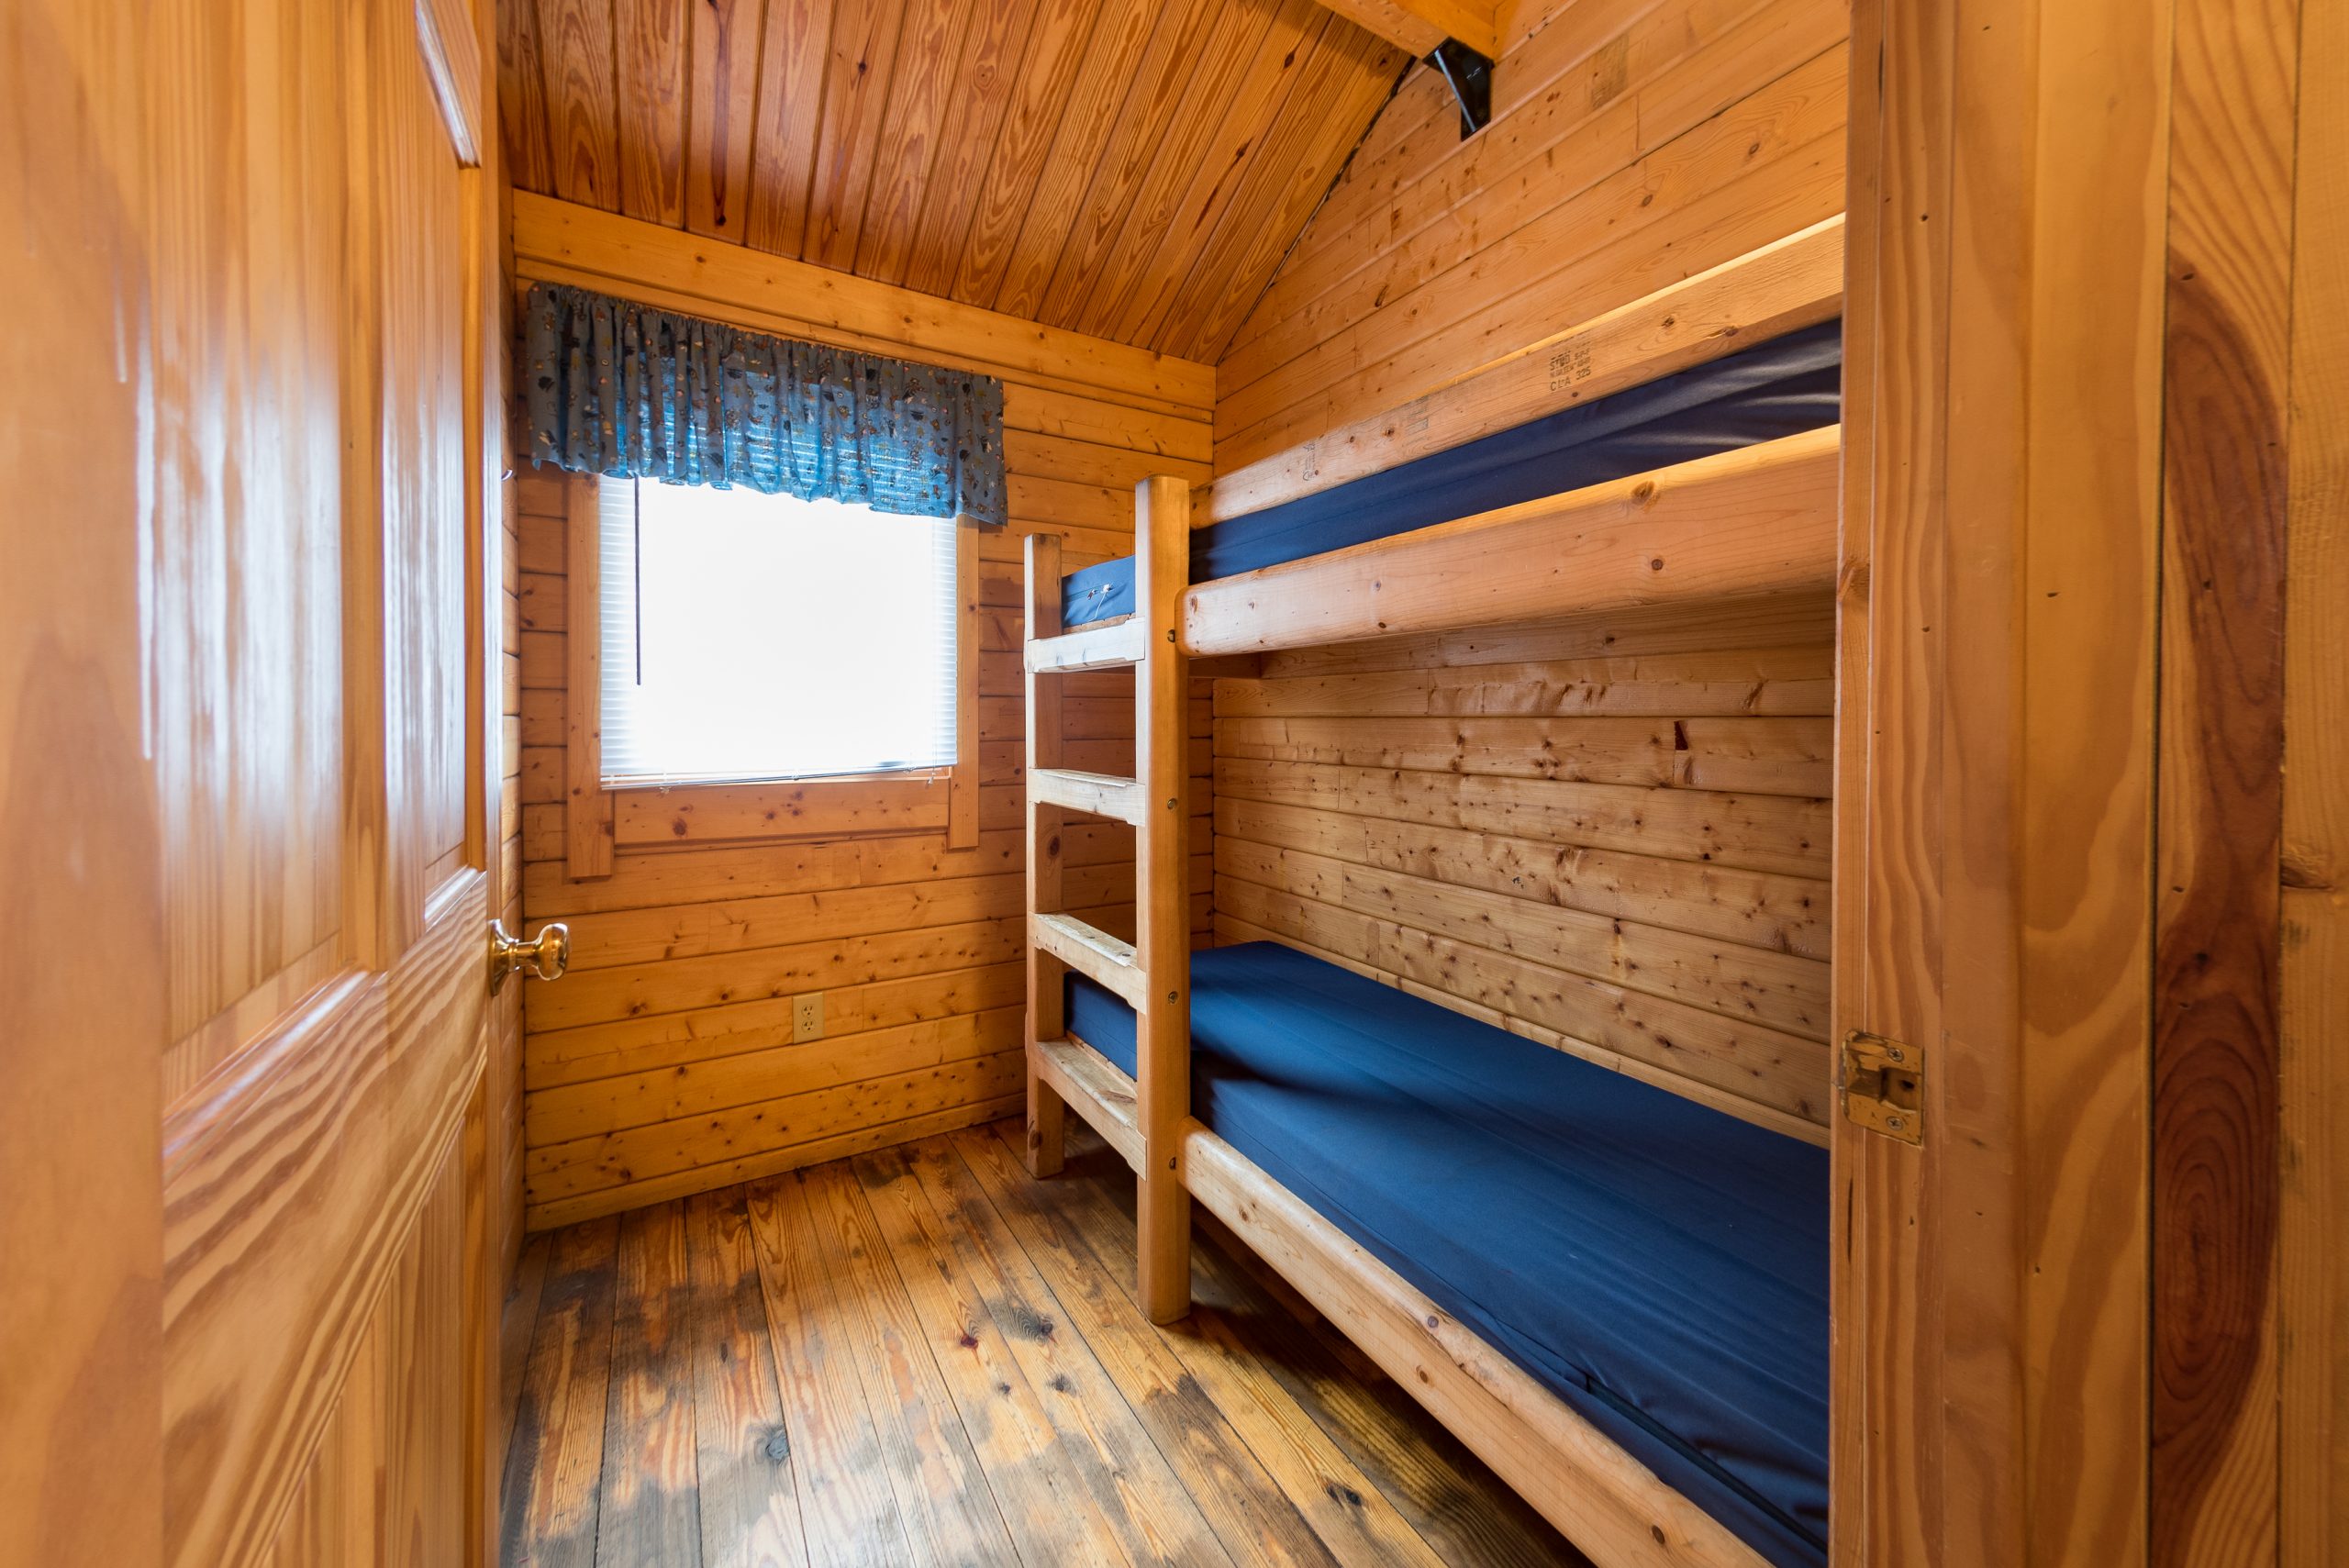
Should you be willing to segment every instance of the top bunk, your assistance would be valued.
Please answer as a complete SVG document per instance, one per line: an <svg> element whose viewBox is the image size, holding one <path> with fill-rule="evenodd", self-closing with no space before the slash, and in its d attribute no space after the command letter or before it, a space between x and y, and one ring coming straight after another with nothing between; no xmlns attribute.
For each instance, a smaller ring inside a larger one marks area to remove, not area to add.
<svg viewBox="0 0 2349 1568"><path fill-rule="evenodd" d="M1488 384L1445 389L1392 414L1220 478L1201 498L1202 524L1192 532L1180 642L1200 658L1707 598L1741 598L1831 587L1835 567L1842 339L1831 292L1808 278L1755 277L1760 253L1566 334L1480 378ZM1135 609L1131 557L1084 568L1063 580L1063 629L1100 633ZM1707 284L1740 293L1753 308L1690 331ZM1611 328L1628 342L1593 374L1586 342Z"/></svg>

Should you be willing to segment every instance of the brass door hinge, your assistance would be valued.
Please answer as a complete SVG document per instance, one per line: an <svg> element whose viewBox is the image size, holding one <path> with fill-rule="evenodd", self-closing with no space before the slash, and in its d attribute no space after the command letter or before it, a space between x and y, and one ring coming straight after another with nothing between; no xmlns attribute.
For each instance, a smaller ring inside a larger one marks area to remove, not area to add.
<svg viewBox="0 0 2349 1568"><path fill-rule="evenodd" d="M1924 1054L1920 1048L1855 1029L1847 1034L1842 1046L1839 1084L1849 1120L1909 1145L1922 1143Z"/></svg>

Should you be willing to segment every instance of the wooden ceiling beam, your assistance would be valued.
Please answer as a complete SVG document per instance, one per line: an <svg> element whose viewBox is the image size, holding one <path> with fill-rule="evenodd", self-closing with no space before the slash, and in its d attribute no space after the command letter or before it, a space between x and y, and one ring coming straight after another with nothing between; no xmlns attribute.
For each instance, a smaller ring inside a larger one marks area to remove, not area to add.
<svg viewBox="0 0 2349 1568"><path fill-rule="evenodd" d="M1449 37L1494 60L1501 53L1497 8L1491 0L1321 0L1329 9L1421 59Z"/></svg>

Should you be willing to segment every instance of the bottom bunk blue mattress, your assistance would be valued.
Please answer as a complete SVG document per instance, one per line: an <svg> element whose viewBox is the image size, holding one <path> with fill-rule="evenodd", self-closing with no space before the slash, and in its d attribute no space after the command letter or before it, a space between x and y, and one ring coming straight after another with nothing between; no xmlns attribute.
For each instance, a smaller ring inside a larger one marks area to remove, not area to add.
<svg viewBox="0 0 2349 1568"><path fill-rule="evenodd" d="M1270 942L1196 952L1192 975L1194 1113L1242 1154L1524 1369L1663 1479L1783 1568L1826 1562L1831 1185L1827 1152ZM1070 975L1069 1030L1131 1074L1135 1050L1134 1014L1109 991Z"/></svg>

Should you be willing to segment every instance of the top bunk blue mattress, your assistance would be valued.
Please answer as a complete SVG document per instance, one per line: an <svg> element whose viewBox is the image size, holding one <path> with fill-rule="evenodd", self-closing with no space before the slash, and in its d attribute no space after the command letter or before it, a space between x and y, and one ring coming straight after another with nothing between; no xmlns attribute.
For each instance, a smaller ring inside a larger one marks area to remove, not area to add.
<svg viewBox="0 0 2349 1568"><path fill-rule="evenodd" d="M1194 1111L1215 1133L1544 1385L1606 1435L1781 1568L1826 1562L1831 1185L1827 1152L1275 944L1260 942L1200 951L1193 956ZM1130 1074L1134 1067L1134 1015L1114 994L1072 973L1068 1029Z"/></svg>
<svg viewBox="0 0 2349 1568"><path fill-rule="evenodd" d="M1568 408L1409 463L1194 531L1191 542L1190 581L1201 584L1834 424L1840 417L1841 323L1832 321L1799 330L1667 377ZM1127 557L1082 569L1063 580L1063 624L1069 628L1133 613L1133 560Z"/></svg>

